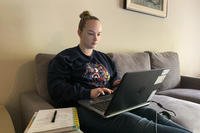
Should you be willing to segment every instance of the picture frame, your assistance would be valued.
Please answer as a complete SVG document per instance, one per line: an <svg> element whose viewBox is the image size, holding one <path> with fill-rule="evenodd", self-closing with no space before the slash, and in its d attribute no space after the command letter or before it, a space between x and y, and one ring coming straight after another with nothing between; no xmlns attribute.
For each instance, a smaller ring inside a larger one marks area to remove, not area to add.
<svg viewBox="0 0 200 133"><path fill-rule="evenodd" d="M142 13L155 16L164 18L167 17L168 0L125 0L124 4L124 8L128 10L129 10Z"/></svg>

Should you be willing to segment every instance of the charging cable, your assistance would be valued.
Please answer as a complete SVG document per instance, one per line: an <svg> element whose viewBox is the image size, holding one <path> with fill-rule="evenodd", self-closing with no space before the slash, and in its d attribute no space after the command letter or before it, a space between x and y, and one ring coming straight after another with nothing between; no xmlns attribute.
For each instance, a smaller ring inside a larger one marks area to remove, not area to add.
<svg viewBox="0 0 200 133"><path fill-rule="evenodd" d="M155 111L156 116L155 121L155 133L157 133L157 112Z"/></svg>
<svg viewBox="0 0 200 133"><path fill-rule="evenodd" d="M159 103L155 101L147 101L150 102L155 103L161 108L165 110L166 110L166 111L159 112L162 114L166 116L167 116L170 120L171 116L168 112L165 112L168 111L172 113L173 113L174 116L176 116L176 113L175 112L164 107L164 106Z"/></svg>

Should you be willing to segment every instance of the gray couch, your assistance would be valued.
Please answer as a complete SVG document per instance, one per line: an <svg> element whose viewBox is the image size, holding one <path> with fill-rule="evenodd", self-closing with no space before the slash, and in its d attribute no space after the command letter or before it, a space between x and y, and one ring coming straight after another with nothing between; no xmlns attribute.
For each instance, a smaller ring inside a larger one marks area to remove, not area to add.
<svg viewBox="0 0 200 133"><path fill-rule="evenodd" d="M160 68L168 68L171 70L162 85L158 90L157 94L153 98L153 100L158 102L162 104L166 108L174 111L177 115L172 117L172 120L182 125L195 133L199 133L200 131L200 79L192 77L181 76L180 73L178 54L174 52L167 52L157 53L146 51L148 52L123 53L109 53L110 56L115 63L117 70L119 76L121 77L125 72L136 71L140 71L153 69ZM47 82L46 84L48 63L55 55L51 54L38 54L35 59L36 69L36 90L22 94L21 97L22 116L24 124L24 128L26 126L34 112L40 109L46 109L55 108L51 104L52 102L49 96L47 89ZM154 109L159 112L163 110L154 103L151 103L149 107Z"/></svg>

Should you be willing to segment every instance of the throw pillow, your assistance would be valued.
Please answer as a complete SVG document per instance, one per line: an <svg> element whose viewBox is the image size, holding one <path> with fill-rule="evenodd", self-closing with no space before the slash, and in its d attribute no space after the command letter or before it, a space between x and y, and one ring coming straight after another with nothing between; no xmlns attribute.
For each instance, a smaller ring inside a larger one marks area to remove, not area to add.
<svg viewBox="0 0 200 133"><path fill-rule="evenodd" d="M153 69L166 68L170 69L170 71L166 77L164 81L160 87L159 90L163 90L175 88L179 86L181 77L180 74L180 70L179 63L178 54L174 52L164 52L160 53L152 52L148 52L150 56L151 64L151 68Z"/></svg>

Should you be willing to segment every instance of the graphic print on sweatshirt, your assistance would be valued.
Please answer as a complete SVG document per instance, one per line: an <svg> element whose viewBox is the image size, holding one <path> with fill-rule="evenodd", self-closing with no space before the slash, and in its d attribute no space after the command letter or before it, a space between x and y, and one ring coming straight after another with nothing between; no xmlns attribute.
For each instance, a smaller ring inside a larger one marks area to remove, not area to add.
<svg viewBox="0 0 200 133"><path fill-rule="evenodd" d="M86 66L86 70L84 74L83 73L83 78L84 78L89 81L89 84L93 85L91 86L100 87L104 87L106 85L110 78L110 75L107 70L103 65L99 64L87 63Z"/></svg>

